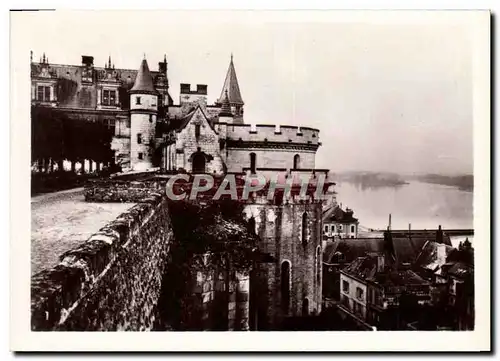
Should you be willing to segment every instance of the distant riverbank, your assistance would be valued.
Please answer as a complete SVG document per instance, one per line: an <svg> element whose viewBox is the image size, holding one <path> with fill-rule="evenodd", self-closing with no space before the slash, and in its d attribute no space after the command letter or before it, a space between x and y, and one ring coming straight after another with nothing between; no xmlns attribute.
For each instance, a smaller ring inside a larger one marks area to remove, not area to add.
<svg viewBox="0 0 500 361"><path fill-rule="evenodd" d="M396 187L407 185L412 181L456 187L458 189L462 191L473 192L474 184L473 175L469 174L459 175L454 176L435 174L424 174L402 175L396 173L384 172L353 171L349 172L334 174L335 181L342 182L348 182L356 185L363 189L373 188Z"/></svg>
<svg viewBox="0 0 500 361"><path fill-rule="evenodd" d="M428 174L424 175L418 175L412 176L412 178L421 182L451 186L455 187L462 191L473 192L474 186L474 182L473 175L448 176L435 174Z"/></svg>

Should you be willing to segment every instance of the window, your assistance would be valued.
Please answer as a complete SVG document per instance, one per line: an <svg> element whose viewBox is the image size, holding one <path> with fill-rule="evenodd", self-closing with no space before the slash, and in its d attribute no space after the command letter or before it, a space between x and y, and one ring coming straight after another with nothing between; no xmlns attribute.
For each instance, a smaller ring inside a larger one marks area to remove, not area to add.
<svg viewBox="0 0 500 361"><path fill-rule="evenodd" d="M137 135L137 144L142 144L142 135L143 134L139 133Z"/></svg>
<svg viewBox="0 0 500 361"><path fill-rule="evenodd" d="M305 211L302 216L302 243L305 245L307 242L307 227L308 219L307 214Z"/></svg>
<svg viewBox="0 0 500 361"><path fill-rule="evenodd" d="M332 225L331 228L331 232L333 233L337 232L336 231L335 227L336 229L335 225Z"/></svg>
<svg viewBox="0 0 500 361"><path fill-rule="evenodd" d="M47 102L51 100L50 97L50 87L48 86L38 86L37 91L37 100L39 101L43 101Z"/></svg>
<svg viewBox="0 0 500 361"><path fill-rule="evenodd" d="M351 233L355 233L355 225L351 225Z"/></svg>
<svg viewBox="0 0 500 361"><path fill-rule="evenodd" d="M250 168L251 174L255 174L256 172L256 154L254 153L250 153Z"/></svg>
<svg viewBox="0 0 500 361"><path fill-rule="evenodd" d="M283 261L281 265L280 282L281 280L281 304L283 312L286 314L288 313L290 304L290 261Z"/></svg>
<svg viewBox="0 0 500 361"><path fill-rule="evenodd" d="M140 105L141 103L141 98L142 97L138 96L136 98L136 105Z"/></svg>
<svg viewBox="0 0 500 361"><path fill-rule="evenodd" d="M195 127L195 138L198 140L200 136L201 127L200 124L196 124Z"/></svg>
<svg viewBox="0 0 500 361"><path fill-rule="evenodd" d="M111 106L116 104L116 91L114 90L103 90L102 100L102 104L105 105Z"/></svg>
<svg viewBox="0 0 500 361"><path fill-rule="evenodd" d="M341 232L342 230L342 225L338 225L338 231Z"/></svg>
<svg viewBox="0 0 500 361"><path fill-rule="evenodd" d="M342 289L344 293L349 293L349 283L345 280L343 280L342 283Z"/></svg>
<svg viewBox="0 0 500 361"><path fill-rule="evenodd" d="M324 233L328 233L328 229L329 229L328 225L324 225Z"/></svg>
<svg viewBox="0 0 500 361"><path fill-rule="evenodd" d="M356 290L356 298L360 300L362 300L364 295L364 290L359 287L357 287Z"/></svg>
<svg viewBox="0 0 500 361"><path fill-rule="evenodd" d="M115 119L106 119L104 123L108 129L113 130L115 129L115 123L116 123Z"/></svg>
<svg viewBox="0 0 500 361"><path fill-rule="evenodd" d="M294 157L293 165L293 169L299 169L300 163L300 157L297 153Z"/></svg>
<svg viewBox="0 0 500 361"><path fill-rule="evenodd" d="M150 114L149 117L149 122L152 123L153 121L153 115Z"/></svg>
<svg viewBox="0 0 500 361"><path fill-rule="evenodd" d="M144 153L140 152L138 154L138 159L141 160L143 159L143 154Z"/></svg>

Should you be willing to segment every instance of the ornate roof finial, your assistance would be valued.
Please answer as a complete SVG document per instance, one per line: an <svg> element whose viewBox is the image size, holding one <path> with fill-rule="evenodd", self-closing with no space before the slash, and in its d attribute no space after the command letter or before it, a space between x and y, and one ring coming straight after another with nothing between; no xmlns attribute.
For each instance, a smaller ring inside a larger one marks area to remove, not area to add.
<svg viewBox="0 0 500 361"><path fill-rule="evenodd" d="M164 63L166 63L167 62L166 55L165 53L164 55Z"/></svg>
<svg viewBox="0 0 500 361"><path fill-rule="evenodd" d="M233 115L231 111L231 107L228 94L228 90L226 88L224 99L223 98L221 109L219 113L219 116L228 116L232 117Z"/></svg>
<svg viewBox="0 0 500 361"><path fill-rule="evenodd" d="M143 53L143 59L146 60L146 55L147 54Z"/></svg>
<svg viewBox="0 0 500 361"><path fill-rule="evenodd" d="M111 68L111 56L109 56L108 61L108 68Z"/></svg>
<svg viewBox="0 0 500 361"><path fill-rule="evenodd" d="M31 49L30 54L30 63L34 62L33 61L33 52Z"/></svg>
<svg viewBox="0 0 500 361"><path fill-rule="evenodd" d="M45 63L46 62L46 58L45 53L43 53L42 62Z"/></svg>
<svg viewBox="0 0 500 361"><path fill-rule="evenodd" d="M233 62L233 54L231 51L231 62Z"/></svg>

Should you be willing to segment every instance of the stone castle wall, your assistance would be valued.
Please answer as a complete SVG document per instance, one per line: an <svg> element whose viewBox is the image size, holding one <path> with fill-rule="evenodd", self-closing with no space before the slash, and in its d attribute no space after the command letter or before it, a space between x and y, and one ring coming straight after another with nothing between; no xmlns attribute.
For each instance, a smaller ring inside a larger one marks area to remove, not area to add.
<svg viewBox="0 0 500 361"><path fill-rule="evenodd" d="M275 142L296 143L317 145L319 142L319 130L307 127L285 126L287 125L257 125L254 127L248 124L234 124L228 126L227 130L228 138L234 140L262 142L266 140L269 142Z"/></svg>
<svg viewBox="0 0 500 361"><path fill-rule="evenodd" d="M307 314L319 313L321 309L321 281L321 257L322 253L321 236L321 222L322 206L320 202L308 202L301 203L297 202L279 205L257 203L246 206L245 212L247 218L254 218L257 232L261 240L259 247L263 252L268 253L275 259L274 263L262 265L260 271L263 278L267 280L262 293L266 294L267 304L261 306L266 314L265 322L270 328L279 325L284 316L302 316L304 312L304 300L308 298ZM289 261L291 266L290 299L290 307L287 313L282 310L282 297L280 289L281 281L281 264L285 261ZM302 221L304 212L307 214L306 224L306 241L302 242Z"/></svg>
<svg viewBox="0 0 500 361"><path fill-rule="evenodd" d="M37 331L64 330L87 331L103 331L128 330L132 331L151 330L157 317L157 309L161 283L173 234L170 227L170 221L166 200L159 194L151 195L101 229L82 245L62 255L60 264L53 268L39 273L32 278L31 295L32 330Z"/></svg>
<svg viewBox="0 0 500 361"><path fill-rule="evenodd" d="M294 157L298 154L300 158L300 168L314 169L315 165L315 151L311 151L292 149L255 148L229 148L228 150L227 163L229 172L240 172L250 168L250 153L255 153L256 157L256 162L257 174L260 170L269 169L275 173L279 171L283 171L293 169L294 165Z"/></svg>

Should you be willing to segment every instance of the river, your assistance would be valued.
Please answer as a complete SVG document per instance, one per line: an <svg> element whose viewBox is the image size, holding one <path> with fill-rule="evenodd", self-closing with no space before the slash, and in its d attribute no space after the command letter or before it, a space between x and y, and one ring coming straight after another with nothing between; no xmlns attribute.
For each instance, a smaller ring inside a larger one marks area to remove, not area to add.
<svg viewBox="0 0 500 361"><path fill-rule="evenodd" d="M456 187L412 181L405 185L386 187L368 187L344 181L336 183L337 203L342 203L343 208L348 207L354 210L354 216L359 219L361 228L385 229L388 224L389 214L392 214L392 229L407 229L411 222L411 229L436 229L440 225L445 229L455 229L460 228L473 229L473 193L460 190Z"/></svg>

